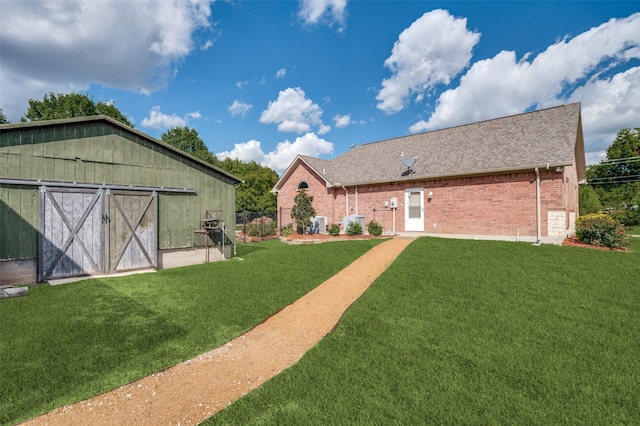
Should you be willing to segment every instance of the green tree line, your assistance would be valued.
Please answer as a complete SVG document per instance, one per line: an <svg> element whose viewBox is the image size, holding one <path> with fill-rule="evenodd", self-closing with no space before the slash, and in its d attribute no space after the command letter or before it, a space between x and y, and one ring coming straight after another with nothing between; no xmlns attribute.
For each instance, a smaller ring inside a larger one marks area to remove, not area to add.
<svg viewBox="0 0 640 426"><path fill-rule="evenodd" d="M629 129L625 128L620 130L612 144L606 149L606 158L598 164L590 165L587 169L587 185L580 188L580 215L603 211L609 213L625 225L640 225L640 128Z"/></svg>

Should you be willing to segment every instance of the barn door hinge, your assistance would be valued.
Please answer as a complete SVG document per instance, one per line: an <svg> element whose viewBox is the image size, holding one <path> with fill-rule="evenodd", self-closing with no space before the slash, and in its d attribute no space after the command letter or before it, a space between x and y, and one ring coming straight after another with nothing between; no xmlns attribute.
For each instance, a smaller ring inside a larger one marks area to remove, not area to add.
<svg viewBox="0 0 640 426"><path fill-rule="evenodd" d="M108 223L112 222L111 221L108 215L107 214L103 214L102 217L102 224Z"/></svg>

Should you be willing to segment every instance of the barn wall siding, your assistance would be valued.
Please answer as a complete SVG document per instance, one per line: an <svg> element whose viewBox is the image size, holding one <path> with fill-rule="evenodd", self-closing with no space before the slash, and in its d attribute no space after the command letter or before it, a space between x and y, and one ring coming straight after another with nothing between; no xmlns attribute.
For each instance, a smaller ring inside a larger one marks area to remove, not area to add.
<svg viewBox="0 0 640 426"><path fill-rule="evenodd" d="M292 207L298 184L302 180L309 184L308 194L314 197L313 205L318 215L327 216L329 223L339 223L347 213L365 215L365 224L374 219L383 226L384 234L393 232L394 212L383 204L396 196L400 204L395 213L395 232L403 232L405 227L404 218L405 214L404 193L406 188L424 188L425 199L424 204L425 232L439 234L518 236L536 237L536 188L534 171L526 172L385 184L343 188L326 188L323 180L302 162L293 172L278 193L278 206L287 209ZM561 173L550 170L541 170L541 236L549 236L549 217L554 227L552 234L558 234L557 212L567 212L565 234L570 223L569 213L573 208L577 209L577 177L570 177L575 175L575 168L569 168ZM433 192L433 198L429 201L426 195Z"/></svg>
<svg viewBox="0 0 640 426"><path fill-rule="evenodd" d="M38 238L37 234L38 220L38 189L31 186L7 185L0 184L0 259L28 259L37 257L38 249Z"/></svg>
<svg viewBox="0 0 640 426"><path fill-rule="evenodd" d="M39 123L33 127L1 128L0 133L0 178L23 179L74 183L81 187L85 184L100 185L119 185L194 189L196 194L158 192L158 249L169 250L204 245L204 238L194 233L200 226L206 210L221 210L221 215L227 226L226 239L228 244L235 242L235 179L182 155L148 138L136 131L131 131L103 120L87 121L46 125ZM15 259L38 259L39 188L35 186L1 184L0 189L0 260Z"/></svg>

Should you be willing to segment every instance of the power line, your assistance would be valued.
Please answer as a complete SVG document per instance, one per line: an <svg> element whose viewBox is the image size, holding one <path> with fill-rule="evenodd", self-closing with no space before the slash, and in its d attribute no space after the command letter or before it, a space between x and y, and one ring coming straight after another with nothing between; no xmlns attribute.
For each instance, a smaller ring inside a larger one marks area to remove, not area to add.
<svg viewBox="0 0 640 426"><path fill-rule="evenodd" d="M629 163L640 162L640 156L636 156L632 157L628 157L624 158L612 159L603 160L599 163L602 165L614 164L623 163Z"/></svg>

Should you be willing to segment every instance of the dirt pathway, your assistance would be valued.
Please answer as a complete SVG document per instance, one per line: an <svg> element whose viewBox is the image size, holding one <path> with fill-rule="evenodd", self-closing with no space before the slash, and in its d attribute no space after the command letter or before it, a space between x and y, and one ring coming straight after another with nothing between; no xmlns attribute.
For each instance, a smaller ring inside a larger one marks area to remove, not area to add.
<svg viewBox="0 0 640 426"><path fill-rule="evenodd" d="M395 238L379 244L340 272L304 296L243 335L216 349L168 369L88 400L54 410L22 424L28 425L185 425L198 424L256 388L296 362L335 327L343 314L410 243L411 239Z"/></svg>

